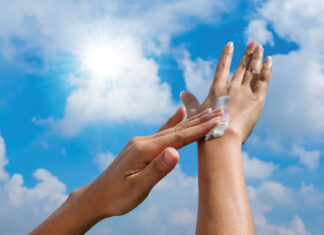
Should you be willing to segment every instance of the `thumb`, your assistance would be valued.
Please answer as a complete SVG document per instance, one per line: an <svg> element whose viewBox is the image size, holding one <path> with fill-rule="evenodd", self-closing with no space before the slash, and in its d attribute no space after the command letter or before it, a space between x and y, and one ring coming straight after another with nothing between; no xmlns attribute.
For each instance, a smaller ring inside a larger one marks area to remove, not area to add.
<svg viewBox="0 0 324 235"><path fill-rule="evenodd" d="M188 116L189 117L195 114L196 110L199 108L200 104L196 97L192 94L193 93L183 91L180 93L180 97L182 101L186 108Z"/></svg>
<svg viewBox="0 0 324 235"><path fill-rule="evenodd" d="M150 163L142 172L146 185L151 188L156 184L172 170L176 165L179 160L179 154L176 149L169 147L163 151L154 159Z"/></svg>

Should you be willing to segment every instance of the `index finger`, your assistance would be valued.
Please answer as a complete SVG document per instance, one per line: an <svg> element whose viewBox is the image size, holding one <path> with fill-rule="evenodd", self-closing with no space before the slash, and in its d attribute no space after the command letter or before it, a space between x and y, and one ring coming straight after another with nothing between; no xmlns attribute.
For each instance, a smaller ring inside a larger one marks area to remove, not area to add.
<svg viewBox="0 0 324 235"><path fill-rule="evenodd" d="M155 153L156 151L156 154L152 154L153 157L164 149L168 147L172 147L178 149L183 147L195 141L200 139L205 136L208 132L209 131L220 123L220 117L214 117L208 121L189 128L179 129L181 130L175 130L174 132L152 139L149 145L150 150ZM152 159L147 159L150 160Z"/></svg>

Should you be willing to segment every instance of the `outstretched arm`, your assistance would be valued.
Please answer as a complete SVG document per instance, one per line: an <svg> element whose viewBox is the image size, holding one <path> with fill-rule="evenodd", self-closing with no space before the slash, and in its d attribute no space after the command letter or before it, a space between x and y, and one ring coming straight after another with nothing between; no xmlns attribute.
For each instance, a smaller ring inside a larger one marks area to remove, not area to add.
<svg viewBox="0 0 324 235"><path fill-rule="evenodd" d="M142 137L135 137L130 141L113 162L100 176L88 185L80 189L73 191L63 205L58 209L38 227L30 233L31 235L42 234L70 234L83 234L98 222L105 218L126 214L140 204L147 196L152 188L175 167L179 159L179 153L175 150L201 138L211 129L219 123L219 117L222 113L218 111L211 113L211 110L207 110L185 121L181 122L185 115L185 108L180 108L174 116L154 135Z"/></svg>
<svg viewBox="0 0 324 235"><path fill-rule="evenodd" d="M181 97L186 107L190 112L191 116L202 109L214 106L220 96L230 96L229 107L229 126L223 136L212 140L198 142L198 155L199 200L197 228L196 233L205 235L212 234L254 234L254 229L252 217L247 195L241 156L241 147L243 142L248 138L260 115L264 102L270 78L272 65L271 57L268 57L262 66L263 52L263 48L254 41L248 44L244 55L230 83L228 80L234 48L232 43L228 43L225 47L217 67L213 83L206 99L201 106L193 95L187 92L182 93Z"/></svg>

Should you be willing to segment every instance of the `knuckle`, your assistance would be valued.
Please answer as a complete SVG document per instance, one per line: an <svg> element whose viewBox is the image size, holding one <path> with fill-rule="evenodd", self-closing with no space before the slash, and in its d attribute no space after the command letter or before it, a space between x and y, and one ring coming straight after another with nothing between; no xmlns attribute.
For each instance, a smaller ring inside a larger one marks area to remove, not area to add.
<svg viewBox="0 0 324 235"><path fill-rule="evenodd" d="M139 152L143 151L145 146L144 147L144 143L141 141L141 137L133 137L129 142L129 144L134 150Z"/></svg>
<svg viewBox="0 0 324 235"><path fill-rule="evenodd" d="M225 62L221 61L223 62L219 62L217 66L217 70L221 71L226 69L227 67L227 66L226 62Z"/></svg>
<svg viewBox="0 0 324 235"><path fill-rule="evenodd" d="M176 126L174 129L175 132L177 133L182 131L185 127L184 125L178 125L180 126Z"/></svg>
<svg viewBox="0 0 324 235"><path fill-rule="evenodd" d="M176 140L179 144L179 145L183 146L187 145L187 142L185 137L183 131L179 130L180 131L177 131L175 136Z"/></svg>
<svg viewBox="0 0 324 235"><path fill-rule="evenodd" d="M258 97L258 101L263 104L265 101L265 95L261 95Z"/></svg>
<svg viewBox="0 0 324 235"><path fill-rule="evenodd" d="M254 67L249 67L247 71L248 72L253 75L256 75L260 72Z"/></svg>
<svg viewBox="0 0 324 235"><path fill-rule="evenodd" d="M248 64L244 62L243 62L239 64L238 69L239 70L246 70Z"/></svg>
<svg viewBox="0 0 324 235"><path fill-rule="evenodd" d="M206 115L201 117L200 117L197 122L196 124L198 124L203 123L209 120L210 119L210 115Z"/></svg>
<svg viewBox="0 0 324 235"><path fill-rule="evenodd" d="M133 149L138 152L143 152L145 147L143 143L141 142L135 142L137 143L133 144Z"/></svg>
<svg viewBox="0 0 324 235"><path fill-rule="evenodd" d="M139 141L139 137L134 137L130 139L129 144L132 144L130 145L137 143Z"/></svg>
<svg viewBox="0 0 324 235"><path fill-rule="evenodd" d="M259 99L259 97L252 93L250 96L251 100L256 101L260 100Z"/></svg>
<svg viewBox="0 0 324 235"><path fill-rule="evenodd" d="M268 82L270 79L270 73L261 73L260 76L260 80L263 82Z"/></svg>

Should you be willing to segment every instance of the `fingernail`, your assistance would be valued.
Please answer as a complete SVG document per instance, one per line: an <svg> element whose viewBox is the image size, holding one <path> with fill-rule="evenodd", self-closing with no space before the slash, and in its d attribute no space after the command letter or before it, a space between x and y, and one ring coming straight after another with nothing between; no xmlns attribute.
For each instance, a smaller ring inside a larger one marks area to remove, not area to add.
<svg viewBox="0 0 324 235"><path fill-rule="evenodd" d="M220 116L221 110L222 109L217 109L213 111L209 116L209 118L214 118L212 117Z"/></svg>
<svg viewBox="0 0 324 235"><path fill-rule="evenodd" d="M201 116L203 116L212 112L212 109L211 108L207 108L207 109L201 112L200 115Z"/></svg>
<svg viewBox="0 0 324 235"><path fill-rule="evenodd" d="M264 63L269 66L273 65L272 64L272 57L270 56L268 56L265 61Z"/></svg>
<svg viewBox="0 0 324 235"><path fill-rule="evenodd" d="M257 44L258 43L254 40L252 40L252 41L248 43L247 48L247 49L251 50L254 49Z"/></svg>
<svg viewBox="0 0 324 235"><path fill-rule="evenodd" d="M178 157L179 156L177 151L176 150L172 148L168 148L165 152L163 156L163 158L167 165L174 165L176 161L177 163Z"/></svg>
<svg viewBox="0 0 324 235"><path fill-rule="evenodd" d="M180 112L182 110L180 109L185 109L184 106L182 106L179 108L178 109L176 112L176 114Z"/></svg>
<svg viewBox="0 0 324 235"><path fill-rule="evenodd" d="M184 93L184 91L181 91L180 93L180 97L181 99Z"/></svg>
<svg viewBox="0 0 324 235"><path fill-rule="evenodd" d="M260 53L262 50L262 46L260 44L255 48L254 53Z"/></svg>
<svg viewBox="0 0 324 235"><path fill-rule="evenodd" d="M225 48L230 49L232 49L234 44L233 43L232 41L231 41L227 43L225 47Z"/></svg>
<svg viewBox="0 0 324 235"><path fill-rule="evenodd" d="M210 120L208 122L212 124L213 126L218 124L221 119L221 117L215 117Z"/></svg>

